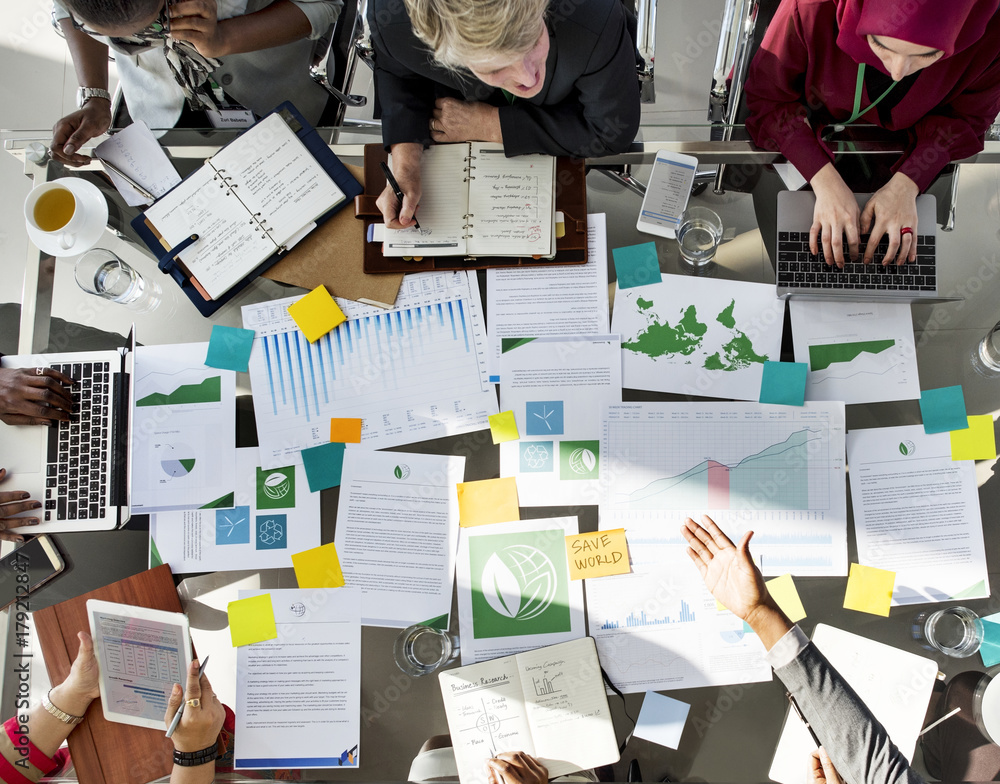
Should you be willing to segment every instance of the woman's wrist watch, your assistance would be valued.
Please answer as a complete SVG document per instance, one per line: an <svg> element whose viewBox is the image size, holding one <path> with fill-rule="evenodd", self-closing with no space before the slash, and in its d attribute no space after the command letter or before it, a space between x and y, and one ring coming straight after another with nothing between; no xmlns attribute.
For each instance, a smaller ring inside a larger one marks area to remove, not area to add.
<svg viewBox="0 0 1000 784"><path fill-rule="evenodd" d="M111 102L111 95L108 90L91 87L78 87L77 94L77 102L78 108L82 108L91 98L102 98Z"/></svg>

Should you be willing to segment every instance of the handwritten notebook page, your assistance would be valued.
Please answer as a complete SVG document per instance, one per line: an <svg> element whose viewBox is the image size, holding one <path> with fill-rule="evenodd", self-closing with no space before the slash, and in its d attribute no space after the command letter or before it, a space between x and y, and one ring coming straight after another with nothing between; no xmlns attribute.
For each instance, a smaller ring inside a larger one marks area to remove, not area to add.
<svg viewBox="0 0 1000 784"><path fill-rule="evenodd" d="M174 247L193 233L197 233L200 239L180 254L180 259L211 299L216 299L245 277L248 271L275 252L275 245L249 218L246 208L228 189L218 182L215 172L210 167L202 167L177 186L167 197L151 206L145 213L147 219L159 232L168 248ZM248 259L258 260L248 264Z"/></svg>
<svg viewBox="0 0 1000 784"><path fill-rule="evenodd" d="M470 255L550 256L554 251L552 244L554 216L554 189L555 157L536 154L506 158L501 144L475 143L472 147L474 179L469 190L469 211L472 216L468 251Z"/></svg>
<svg viewBox="0 0 1000 784"><path fill-rule="evenodd" d="M386 229L382 255L388 257L415 256L452 256L466 254L465 226L468 207L468 182L465 181L469 144L432 145L423 152L421 160L421 196L417 218L421 229L410 228L402 230ZM392 170L391 155L389 165Z"/></svg>
<svg viewBox="0 0 1000 784"><path fill-rule="evenodd" d="M260 122L214 156L209 163L229 177L238 197L252 214L259 214L276 245L288 244L290 239L297 235L304 236L303 229L315 227L313 221L346 198L343 193L278 113L273 113Z"/></svg>
<svg viewBox="0 0 1000 784"><path fill-rule="evenodd" d="M141 121L135 121L127 127L111 136L94 149L95 156L116 166L157 198L164 195L172 188L181 182L181 178L161 146L147 126ZM115 173L108 171L109 176L130 206L146 205L151 202Z"/></svg>

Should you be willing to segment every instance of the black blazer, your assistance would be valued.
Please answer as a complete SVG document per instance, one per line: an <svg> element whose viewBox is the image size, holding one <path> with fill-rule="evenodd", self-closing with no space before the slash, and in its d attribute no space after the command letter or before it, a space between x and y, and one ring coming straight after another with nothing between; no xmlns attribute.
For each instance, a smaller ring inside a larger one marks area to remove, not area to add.
<svg viewBox="0 0 1000 784"><path fill-rule="evenodd" d="M413 33L403 0L372 0L367 11L375 57L376 86L382 110L383 141L387 149L393 144L407 142L430 144L429 123L436 97L448 96L497 105L506 155L510 156L529 153L591 157L624 152L634 139L641 119L635 46L626 24L626 15L621 0L551 0L546 16L550 40L543 90L531 99L517 98L509 105L500 90L484 84L466 71L454 72L433 63L429 50Z"/></svg>

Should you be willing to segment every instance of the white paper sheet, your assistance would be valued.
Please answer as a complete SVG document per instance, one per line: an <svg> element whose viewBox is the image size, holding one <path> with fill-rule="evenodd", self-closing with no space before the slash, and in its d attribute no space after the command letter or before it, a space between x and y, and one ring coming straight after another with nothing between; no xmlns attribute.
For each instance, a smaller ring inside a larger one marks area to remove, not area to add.
<svg viewBox="0 0 1000 784"><path fill-rule="evenodd" d="M893 606L989 597L990 590L974 461L952 461L949 433L926 434L921 425L853 430L846 436L859 563L896 572Z"/></svg>
<svg viewBox="0 0 1000 784"><path fill-rule="evenodd" d="M763 659L764 649L759 639L731 611L719 610L686 552L686 545L679 535L681 517L652 523L628 525L626 530L633 573L587 581L588 627L597 644L600 659L612 682L622 691L628 693L766 681L771 679L771 669Z"/></svg>
<svg viewBox="0 0 1000 784"><path fill-rule="evenodd" d="M234 504L236 451L235 372L203 366L208 343L139 346L135 351L131 506L132 514L205 508L232 508Z"/></svg>
<svg viewBox="0 0 1000 784"><path fill-rule="evenodd" d="M236 449L236 486L235 507L228 509L193 510L158 513L150 518L150 536L158 551L161 562L170 564L173 574L197 572L291 567L290 555L321 545L320 494L309 492L303 469L294 465L266 471L260 468L257 448Z"/></svg>
<svg viewBox="0 0 1000 784"><path fill-rule="evenodd" d="M279 638L238 648L235 767L243 769L359 767L362 595L357 589L345 587L336 589L286 589L266 591L240 591L240 599L270 592Z"/></svg>
<svg viewBox="0 0 1000 784"><path fill-rule="evenodd" d="M803 407L741 403L628 403L606 406L601 441L601 528L610 529L646 522L660 522L667 527L664 535L682 545L679 526L684 517L708 514L736 541L747 530L755 530L752 548L765 574L846 576L848 567L843 403L807 403Z"/></svg>
<svg viewBox="0 0 1000 784"><path fill-rule="evenodd" d="M565 517L500 523L461 529L456 573L462 664L469 664L582 637L585 633L582 581L570 581L566 556L565 536L579 533L577 517Z"/></svg>
<svg viewBox="0 0 1000 784"><path fill-rule="evenodd" d="M813 302L791 299L790 311L795 361L809 364L805 400L841 400L848 404L916 399L920 396L910 303Z"/></svg>
<svg viewBox="0 0 1000 784"><path fill-rule="evenodd" d="M465 457L374 451L359 448L346 451L342 474L335 542L347 586L358 587L365 596L363 624L402 628L415 623L429 622L450 614L459 521L455 484L464 480Z"/></svg>
<svg viewBox="0 0 1000 784"><path fill-rule="evenodd" d="M144 122L135 121L94 148L95 157L107 161L125 173L154 196L158 198L180 183L182 179L158 142ZM130 206L146 205L152 203L115 173L107 171L114 184Z"/></svg>
<svg viewBox="0 0 1000 784"><path fill-rule="evenodd" d="M301 463L300 449L329 442L330 417L362 417L362 445L378 449L488 428L488 416L497 412L496 396L486 376L486 334L475 272L428 272L405 276L394 308L388 310L338 298L337 302L349 320L310 345L286 311L295 297L242 307L244 327L256 330L249 368L251 377L262 464L265 468Z"/></svg>
<svg viewBox="0 0 1000 784"><path fill-rule="evenodd" d="M501 477L516 476L520 506L568 505L599 502L600 420L603 404L621 402L621 352L619 336L602 335L576 338L539 338L510 348L501 356L501 411L514 411L520 439L500 444Z"/></svg>
<svg viewBox="0 0 1000 784"><path fill-rule="evenodd" d="M759 400L764 361L779 359L785 302L777 298L773 285L671 275L663 275L663 282L616 291L611 331L621 335L623 352L622 369L624 386L628 388L740 400Z"/></svg>
<svg viewBox="0 0 1000 784"><path fill-rule="evenodd" d="M609 319L607 260L606 216L602 213L588 215L588 258L585 264L524 268L492 268L487 270L487 322L489 326L489 373L491 382L500 382L499 360L502 339L564 335L595 335L608 333Z"/></svg>

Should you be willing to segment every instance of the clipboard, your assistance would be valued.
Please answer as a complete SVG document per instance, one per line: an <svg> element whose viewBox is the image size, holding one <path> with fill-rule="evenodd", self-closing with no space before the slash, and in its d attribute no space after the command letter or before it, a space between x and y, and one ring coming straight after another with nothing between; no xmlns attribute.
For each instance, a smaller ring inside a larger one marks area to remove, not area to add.
<svg viewBox="0 0 1000 784"><path fill-rule="evenodd" d="M520 267L550 266L587 263L587 227L586 176L584 160L561 156L557 158L555 182L556 199L555 210L563 213L565 233L556 239L556 252L553 258L491 256L470 257L456 256L424 257L419 261L383 256L380 243L364 241L364 261L363 268L365 273L410 272ZM355 215L362 223L360 230L367 239L370 225L384 222L375 201L385 188L386 181L379 164L388 161L388 155L382 144L366 144L364 151L364 192L355 198Z"/></svg>
<svg viewBox="0 0 1000 784"><path fill-rule="evenodd" d="M199 288L197 282L176 258L191 242L187 241L180 243L167 252L154 227L141 213L130 224L157 259L161 272L170 275L204 317L210 317L260 275L278 262L283 256L282 251L278 251L252 270L239 282L217 299L207 299ZM345 199L316 219L317 226L323 224L363 192L362 187L332 151L327 144L290 102L284 102L269 114L281 114L307 149L345 195Z"/></svg>

